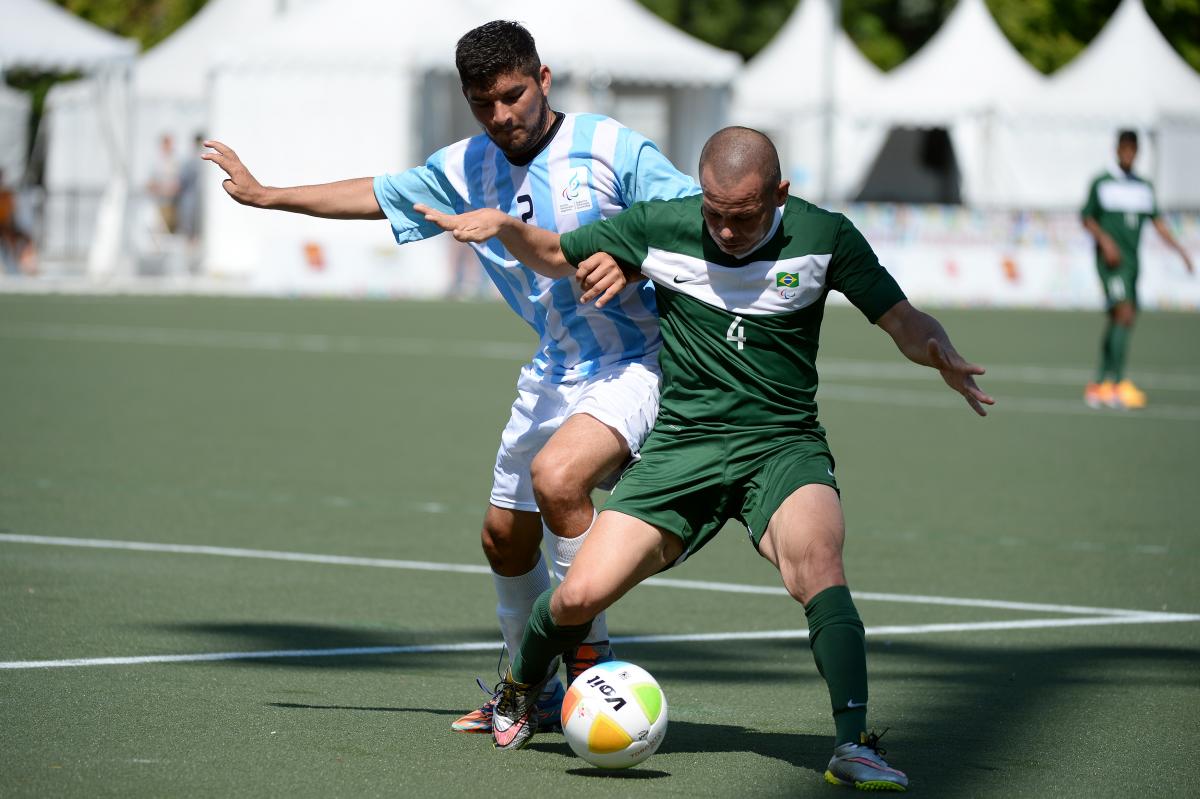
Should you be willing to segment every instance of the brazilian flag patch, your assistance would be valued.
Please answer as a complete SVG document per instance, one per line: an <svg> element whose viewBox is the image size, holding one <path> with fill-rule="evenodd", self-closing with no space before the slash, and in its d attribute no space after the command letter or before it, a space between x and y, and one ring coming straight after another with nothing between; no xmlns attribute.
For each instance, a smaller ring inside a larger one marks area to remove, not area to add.
<svg viewBox="0 0 1200 799"><path fill-rule="evenodd" d="M799 273L777 273L776 278L776 286L783 288L795 288L799 286L800 278Z"/></svg>

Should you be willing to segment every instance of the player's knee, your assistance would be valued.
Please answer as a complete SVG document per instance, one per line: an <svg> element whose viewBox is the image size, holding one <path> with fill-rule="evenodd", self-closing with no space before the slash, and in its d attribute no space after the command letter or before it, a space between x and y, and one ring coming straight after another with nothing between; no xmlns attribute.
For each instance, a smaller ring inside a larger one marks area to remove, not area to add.
<svg viewBox="0 0 1200 799"><path fill-rule="evenodd" d="M598 616L605 609L597 594L585 579L566 579L554 593L550 610L557 624L567 626L583 624Z"/></svg>
<svg viewBox="0 0 1200 799"><path fill-rule="evenodd" d="M543 509L560 507L574 503L582 496L586 496L588 492L586 487L582 486L573 469L570 459L556 453L543 451L536 457L531 465L531 477L533 490L539 507Z"/></svg>
<svg viewBox="0 0 1200 799"><path fill-rule="evenodd" d="M486 559L494 572L507 576L519 576L526 573L536 565L536 547L530 552L527 547L519 546L515 536L511 532L484 524L481 536L481 543Z"/></svg>
<svg viewBox="0 0 1200 799"><path fill-rule="evenodd" d="M806 604L814 596L830 586L844 584L845 578L841 548L830 543L810 546L805 551L803 558L795 562L781 564L780 572L784 585L790 596L802 604Z"/></svg>

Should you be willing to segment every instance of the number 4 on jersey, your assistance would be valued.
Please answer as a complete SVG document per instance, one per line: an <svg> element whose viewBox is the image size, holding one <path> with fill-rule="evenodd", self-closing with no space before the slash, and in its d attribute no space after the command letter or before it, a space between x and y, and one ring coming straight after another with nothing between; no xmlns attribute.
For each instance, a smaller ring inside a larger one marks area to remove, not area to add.
<svg viewBox="0 0 1200 799"><path fill-rule="evenodd" d="M744 329L744 327L740 326L743 320L742 316L735 316L726 333L726 340L732 342L736 342L738 351L743 350L746 339Z"/></svg>

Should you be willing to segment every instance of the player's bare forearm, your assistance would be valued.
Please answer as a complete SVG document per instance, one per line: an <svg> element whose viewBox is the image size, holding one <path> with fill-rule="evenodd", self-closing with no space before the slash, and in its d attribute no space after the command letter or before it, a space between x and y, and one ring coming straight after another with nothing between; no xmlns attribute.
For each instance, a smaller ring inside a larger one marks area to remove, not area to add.
<svg viewBox="0 0 1200 799"><path fill-rule="evenodd" d="M1102 229L1097 220L1091 217L1083 217L1083 224L1095 241L1103 256L1106 263L1112 268L1120 265L1120 252L1112 238Z"/></svg>
<svg viewBox="0 0 1200 799"><path fill-rule="evenodd" d="M265 194L259 207L333 219L386 219L375 196L373 178L365 177L324 184L290 187L264 187Z"/></svg>
<svg viewBox="0 0 1200 799"><path fill-rule="evenodd" d="M559 234L529 225L513 217L509 216L500 230L499 239L514 257L522 263L540 274L555 278L575 274L575 268L567 260L561 249Z"/></svg>
<svg viewBox="0 0 1200 799"><path fill-rule="evenodd" d="M575 270L562 253L558 234L550 231L528 225L498 209L479 209L459 214L448 214L421 204L414 204L414 210L444 230L451 233L457 241L469 243L481 243L497 237L513 257L536 272L555 279L574 274Z"/></svg>
<svg viewBox="0 0 1200 799"><path fill-rule="evenodd" d="M1194 272L1193 263L1188 253L1177 240L1173 235L1165 220L1161 217L1154 217L1153 222L1154 226L1165 243L1176 251L1183 260L1185 265L1189 272Z"/></svg>
<svg viewBox="0 0 1200 799"><path fill-rule="evenodd" d="M903 355L912 361L921 365L936 368L935 363L931 360L928 349L928 342L932 339L948 350L955 351L944 328L936 318L917 309L904 299L887 312L876 323L889 334Z"/></svg>
<svg viewBox="0 0 1200 799"><path fill-rule="evenodd" d="M252 207L280 210L333 219L385 219L384 215L375 196L372 178L359 178L324 184L280 188L264 186L257 180L231 148L219 141L210 140L203 143L210 149L200 157L217 165L227 175L222 184L229 195L238 203Z"/></svg>
<svg viewBox="0 0 1200 799"><path fill-rule="evenodd" d="M902 300L879 318L877 324L890 335L900 351L912 362L938 370L946 384L963 396L974 411L983 417L987 415L983 405L994 405L994 399L979 389L973 377L986 373L983 367L965 361L953 346L945 330L938 320L914 307L906 300Z"/></svg>

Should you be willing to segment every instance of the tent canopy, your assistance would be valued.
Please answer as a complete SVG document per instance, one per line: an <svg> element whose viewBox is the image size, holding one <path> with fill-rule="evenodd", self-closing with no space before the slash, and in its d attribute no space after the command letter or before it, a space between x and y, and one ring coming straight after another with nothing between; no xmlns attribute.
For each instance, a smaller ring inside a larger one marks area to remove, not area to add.
<svg viewBox="0 0 1200 799"><path fill-rule="evenodd" d="M0 0L0 17L6 21L0 28L0 72L16 67L50 71L89 70L130 60L136 55L138 47L135 41L113 35L46 0Z"/></svg>
<svg viewBox="0 0 1200 799"><path fill-rule="evenodd" d="M1062 116L1067 115L1090 118L1125 119L1127 124L1150 124L1162 116L1200 118L1200 77L1175 51L1148 15L1141 0L1123 0L1108 24L1082 53L1052 76L1046 92L1033 100L1036 111Z"/></svg>
<svg viewBox="0 0 1200 799"><path fill-rule="evenodd" d="M580 13L574 4L553 0L515 0L504 5L498 13L495 4L484 0L462 0L472 26L500 17L527 23L538 43L539 53L545 62L563 73L608 76L614 80L637 83L697 85L727 85L742 67L742 60L735 54L704 43L669 24L633 0L594 0L587 8L586 31L581 28Z"/></svg>
<svg viewBox="0 0 1200 799"><path fill-rule="evenodd" d="M825 72L829 56L830 31L836 29L829 0L802 0L784 26L764 49L749 62L735 83L735 106L740 114L756 115L764 111L814 110L824 104L827 78ZM833 76L833 99L835 103L858 97L877 86L882 72L864 57L838 23L832 42Z"/></svg>
<svg viewBox="0 0 1200 799"><path fill-rule="evenodd" d="M242 67L286 69L296 66L323 65L387 66L415 64L423 66L452 66L453 44L468 26L456 3L444 3L434 8L374 0L320 0L291 13L282 24L256 38L253 46L241 51L229 50L216 59L222 67Z"/></svg>
<svg viewBox="0 0 1200 799"><path fill-rule="evenodd" d="M146 52L138 62L136 89L139 99L168 99L201 102L205 99L208 71L214 59L251 38L260 36L287 13L294 13L293 6L306 5L312 0L284 4L277 0L209 0L197 14L168 38Z"/></svg>
<svg viewBox="0 0 1200 799"><path fill-rule="evenodd" d="M953 120L995 110L1018 98L1031 95L1044 88L1046 79L1026 61L1005 37L982 0L960 0L954 10L931 40L913 56L888 74L856 110L858 116L887 119L896 125L923 126L946 126Z"/></svg>
<svg viewBox="0 0 1200 799"><path fill-rule="evenodd" d="M1200 76L1187 65L1161 34L1139 0L1124 0L1102 31L1081 54L1051 77L1044 92L1012 103L991 141L996 150L1021 163L1022 169L1012 175L1006 199L1009 204L1051 208L1080 207L1087 184L1112 161L1118 129L1133 128L1148 134L1141 139L1137 170L1154 180L1162 208L1200 208L1200 161L1195 155L1200 145Z"/></svg>
<svg viewBox="0 0 1200 799"><path fill-rule="evenodd" d="M526 24L535 37L543 60L561 74L605 75L615 80L660 84L727 85L742 65L737 55L708 45L674 28L632 0L596 0L589 8L587 37L580 37L578 9L557 0L514 0L504 6L501 16ZM473 0L453 0L438 7L433 14L419 12L406 4L353 0L332 4L326 0L298 13L288 24L258 40L252 51L222 59L228 65L280 66L313 62L405 64L425 69L452 71L455 43L467 30L498 17L495 4Z"/></svg>

